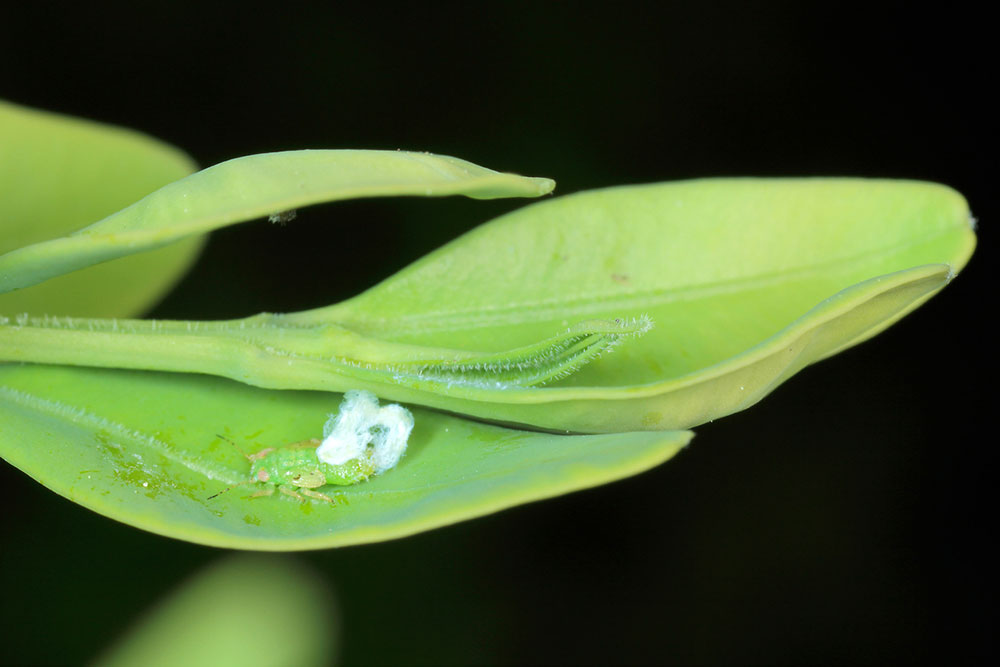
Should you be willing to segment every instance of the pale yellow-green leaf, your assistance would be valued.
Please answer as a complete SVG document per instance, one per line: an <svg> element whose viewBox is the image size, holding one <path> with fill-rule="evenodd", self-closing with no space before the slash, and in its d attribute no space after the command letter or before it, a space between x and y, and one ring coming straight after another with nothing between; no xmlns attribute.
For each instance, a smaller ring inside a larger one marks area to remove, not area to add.
<svg viewBox="0 0 1000 667"><path fill-rule="evenodd" d="M183 177L196 169L191 159L179 150L138 132L48 112L31 109L0 101L0 255L18 248L60 237L129 205L162 186ZM0 314L11 315L26 312L37 314L115 317L134 315L149 307L171 288L192 263L203 241L193 239L137 257L120 259L28 289L0 295Z"/></svg>
<svg viewBox="0 0 1000 667"><path fill-rule="evenodd" d="M23 288L75 270L128 255L151 250L239 222L271 216L284 221L297 208L322 202L365 197L410 195L441 196L461 194L480 199L519 196L541 196L554 188L552 180L499 173L453 157L398 151L342 150L300 150L247 156L229 160L164 186L137 202L66 236L18 249L0 257L0 292Z"/></svg>

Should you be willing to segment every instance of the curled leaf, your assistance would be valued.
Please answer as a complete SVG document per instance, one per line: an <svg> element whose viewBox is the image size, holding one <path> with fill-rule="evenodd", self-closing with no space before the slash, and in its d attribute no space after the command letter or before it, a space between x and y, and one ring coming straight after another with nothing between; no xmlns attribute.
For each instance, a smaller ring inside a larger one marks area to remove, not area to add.
<svg viewBox="0 0 1000 667"><path fill-rule="evenodd" d="M329 413L335 410L341 396L324 392L270 391L208 376L46 366L0 365L0 452L6 460L57 493L99 513L140 528L179 539L223 547L259 550L315 549L392 539L494 512L512 506L601 484L640 472L671 458L690 440L690 432L639 433L575 436L513 430L413 407L414 424L406 454L392 470L356 485L321 488L335 502L303 501L279 494L251 499L256 487L245 484L213 498L219 491L249 481L251 467L244 456L216 433L223 434L248 452L318 436Z"/></svg>
<svg viewBox="0 0 1000 667"><path fill-rule="evenodd" d="M524 177L496 172L453 157L398 151L346 150L302 150L246 156L230 160L170 183L133 204L67 236L20 248L0 257L0 293L29 286L72 271L120 257L157 248L225 226L265 216L282 223L291 219L290 211L306 205L352 198L407 195L440 196L460 194L482 199L518 196L540 196L551 191L555 183L548 179Z"/></svg>

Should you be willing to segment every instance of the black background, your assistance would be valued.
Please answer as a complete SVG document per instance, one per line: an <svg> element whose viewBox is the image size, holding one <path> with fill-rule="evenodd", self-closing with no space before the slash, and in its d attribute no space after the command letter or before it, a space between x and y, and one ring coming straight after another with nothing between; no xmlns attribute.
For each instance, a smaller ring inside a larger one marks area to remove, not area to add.
<svg viewBox="0 0 1000 667"><path fill-rule="evenodd" d="M0 96L19 103L134 127L186 149L203 166L245 154L296 148L403 148L455 155L497 169L556 178L560 194L609 185L717 175L858 175L943 181L964 193L981 222L979 250L966 270L945 292L877 338L806 371L746 412L698 428L693 445L671 462L635 478L393 542L296 555L326 575L339 595L345 635L342 658L345 663L843 663L957 661L994 656L992 467L990 333L984 314L996 304L991 270L995 209L995 39L985 15L953 2L926 11L908 4L748 3L576 3L319 5L273 4L268 9L171 3L155 9L43 3L0 16ZM146 534L74 506L3 463L0 467L0 627L3 662L81 662L112 640L136 614L221 551ZM452 237L524 202L453 199L360 201L315 207L286 228L254 223L216 233L195 270L152 314L162 317L218 318L323 305L356 293Z"/></svg>

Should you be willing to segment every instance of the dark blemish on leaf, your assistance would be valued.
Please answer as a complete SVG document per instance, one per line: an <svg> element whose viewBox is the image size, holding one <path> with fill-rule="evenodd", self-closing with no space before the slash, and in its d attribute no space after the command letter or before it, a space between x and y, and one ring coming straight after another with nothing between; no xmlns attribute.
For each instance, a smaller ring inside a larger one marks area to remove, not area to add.
<svg viewBox="0 0 1000 667"><path fill-rule="evenodd" d="M612 280L620 284L629 284L630 280L629 276L625 274L613 273L611 276Z"/></svg>

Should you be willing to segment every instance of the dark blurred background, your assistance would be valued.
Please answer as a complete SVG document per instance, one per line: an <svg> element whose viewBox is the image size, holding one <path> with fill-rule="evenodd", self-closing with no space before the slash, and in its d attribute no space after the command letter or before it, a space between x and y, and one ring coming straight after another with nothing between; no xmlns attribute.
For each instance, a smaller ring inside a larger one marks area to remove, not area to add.
<svg viewBox="0 0 1000 667"><path fill-rule="evenodd" d="M497 169L555 178L561 195L591 187L716 175L859 175L929 179L964 192L981 223L981 246L966 271L944 292L878 338L807 370L745 412L698 428L694 443L673 461L635 478L393 542L296 555L329 577L343 609L344 663L791 663L956 662L993 657L994 569L991 430L986 311L996 298L992 259L997 216L995 110L986 103L996 84L995 36L986 14L955 2L920 10L910 3L507 3L226 6L177 2L131 9L43 2L0 15L0 98L140 129L185 149L203 166L250 153L299 148L403 148L455 155ZM88 659L127 627L131 618L221 551L149 535L91 513L49 492L7 464L0 464L0 660L9 663L76 663ZM159 317L218 318L323 305L354 294L471 227L525 202L452 199L358 201L310 208L286 228L257 222L216 233L194 271L153 313Z"/></svg>

